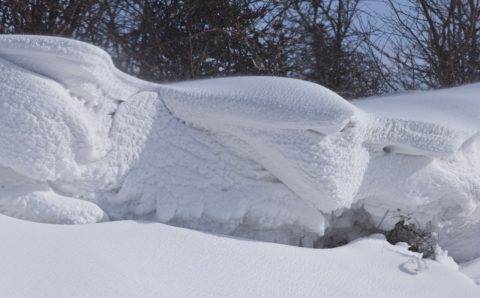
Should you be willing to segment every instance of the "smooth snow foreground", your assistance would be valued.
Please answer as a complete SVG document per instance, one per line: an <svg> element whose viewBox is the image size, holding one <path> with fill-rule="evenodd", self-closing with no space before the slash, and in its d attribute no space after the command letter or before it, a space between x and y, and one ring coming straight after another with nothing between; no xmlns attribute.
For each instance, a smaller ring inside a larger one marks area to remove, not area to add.
<svg viewBox="0 0 480 298"><path fill-rule="evenodd" d="M169 226L158 223L123 221L93 225L59 226L25 222L0 215L0 292L2 297L269 297L480 297L480 288L457 269L455 264L447 259L442 261L422 260L420 256L401 246L393 246L378 238L363 239L335 249L308 249L262 242L237 240Z"/></svg>
<svg viewBox="0 0 480 298"><path fill-rule="evenodd" d="M298 80L270 77L237 77L159 85L135 79L116 70L106 52L87 44L62 38L1 35L0 41L0 212L13 217L47 223L91 223L120 219L152 220L216 233L311 247L324 233L343 210L363 206L370 215L372 223L382 229L389 229L403 217L438 233L439 243L458 261L469 261L480 256L480 136L480 85L430 92L358 101L352 104L319 85Z"/></svg>

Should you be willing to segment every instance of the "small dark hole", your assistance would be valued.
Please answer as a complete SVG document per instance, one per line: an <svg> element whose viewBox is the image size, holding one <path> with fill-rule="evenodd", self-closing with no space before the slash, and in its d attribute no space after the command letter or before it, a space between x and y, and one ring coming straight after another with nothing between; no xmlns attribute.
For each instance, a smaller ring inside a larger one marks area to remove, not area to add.
<svg viewBox="0 0 480 298"><path fill-rule="evenodd" d="M384 152L387 153L391 153L393 151L393 147L389 146L385 146L383 149Z"/></svg>

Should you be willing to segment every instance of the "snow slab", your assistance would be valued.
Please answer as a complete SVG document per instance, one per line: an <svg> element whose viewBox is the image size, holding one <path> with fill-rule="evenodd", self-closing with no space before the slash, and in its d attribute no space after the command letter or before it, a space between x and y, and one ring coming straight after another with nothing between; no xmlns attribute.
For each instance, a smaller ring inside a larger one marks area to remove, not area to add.
<svg viewBox="0 0 480 298"><path fill-rule="evenodd" d="M126 219L149 220L225 235L310 247L325 234L334 219L353 206L363 206L369 214L373 225L388 231L402 218L411 219L424 229L429 228L438 234L440 244L460 263L480 257L480 105L478 84L429 92L421 92L349 102L322 86L298 80L273 77L238 77L165 84L154 84L131 77L117 70L107 53L89 44L57 37L0 35L0 213L37 222L74 224Z"/></svg>
<svg viewBox="0 0 480 298"><path fill-rule="evenodd" d="M356 109L333 92L316 84L299 80L274 77L236 77L194 81L169 84L164 92L165 102L173 114L184 120L213 129L223 126L233 125L271 130L285 129L312 130L327 134L339 131L347 124L354 113Z"/></svg>
<svg viewBox="0 0 480 298"><path fill-rule="evenodd" d="M480 288L458 270L443 263L429 260L425 261L402 246L392 246L379 237L358 240L343 247L319 250L222 237L156 223L124 221L91 225L61 226L26 222L0 215L0 235L2 242L0 249L0 293L5 297L480 297Z"/></svg>

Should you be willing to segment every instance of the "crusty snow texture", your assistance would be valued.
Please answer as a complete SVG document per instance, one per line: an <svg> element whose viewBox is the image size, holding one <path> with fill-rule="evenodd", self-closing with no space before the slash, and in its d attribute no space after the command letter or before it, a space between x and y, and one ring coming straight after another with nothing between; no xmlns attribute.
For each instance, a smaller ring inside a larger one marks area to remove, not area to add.
<svg viewBox="0 0 480 298"><path fill-rule="evenodd" d="M167 84L153 84L136 79L118 71L107 54L96 47L76 41L50 37L1 35L0 41L0 213L33 221L56 223L90 223L118 219L146 219L213 232L290 244L310 246L325 232L332 214L338 215L346 208L362 204L381 228L389 229L402 217L412 218L422 226L432 226L438 233L440 243L458 260L466 261L480 256L480 211L478 207L480 192L480 84L451 89L355 101L353 105L329 90L313 83L277 77L237 77Z"/></svg>

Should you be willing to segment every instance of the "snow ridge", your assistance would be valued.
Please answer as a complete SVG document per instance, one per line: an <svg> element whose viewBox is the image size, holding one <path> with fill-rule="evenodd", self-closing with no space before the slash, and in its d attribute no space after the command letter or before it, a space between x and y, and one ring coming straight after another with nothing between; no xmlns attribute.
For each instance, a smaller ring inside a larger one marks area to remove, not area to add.
<svg viewBox="0 0 480 298"><path fill-rule="evenodd" d="M345 209L361 203L385 229L394 225L400 216L412 217L423 225L434 224L443 238L469 242L469 248L459 247L447 240L443 242L455 258L465 260L480 256L474 245L479 243L480 218L478 208L480 190L480 119L479 86L475 85L426 93L415 93L389 98L376 98L349 103L328 89L309 82L275 77L239 77L204 80L161 85L142 81L119 72L105 51L81 42L53 37L1 35L0 43L0 213L34 221L58 223L86 223L129 218L154 220L180 226L244 237L311 247L329 224L330 213L339 214Z"/></svg>

